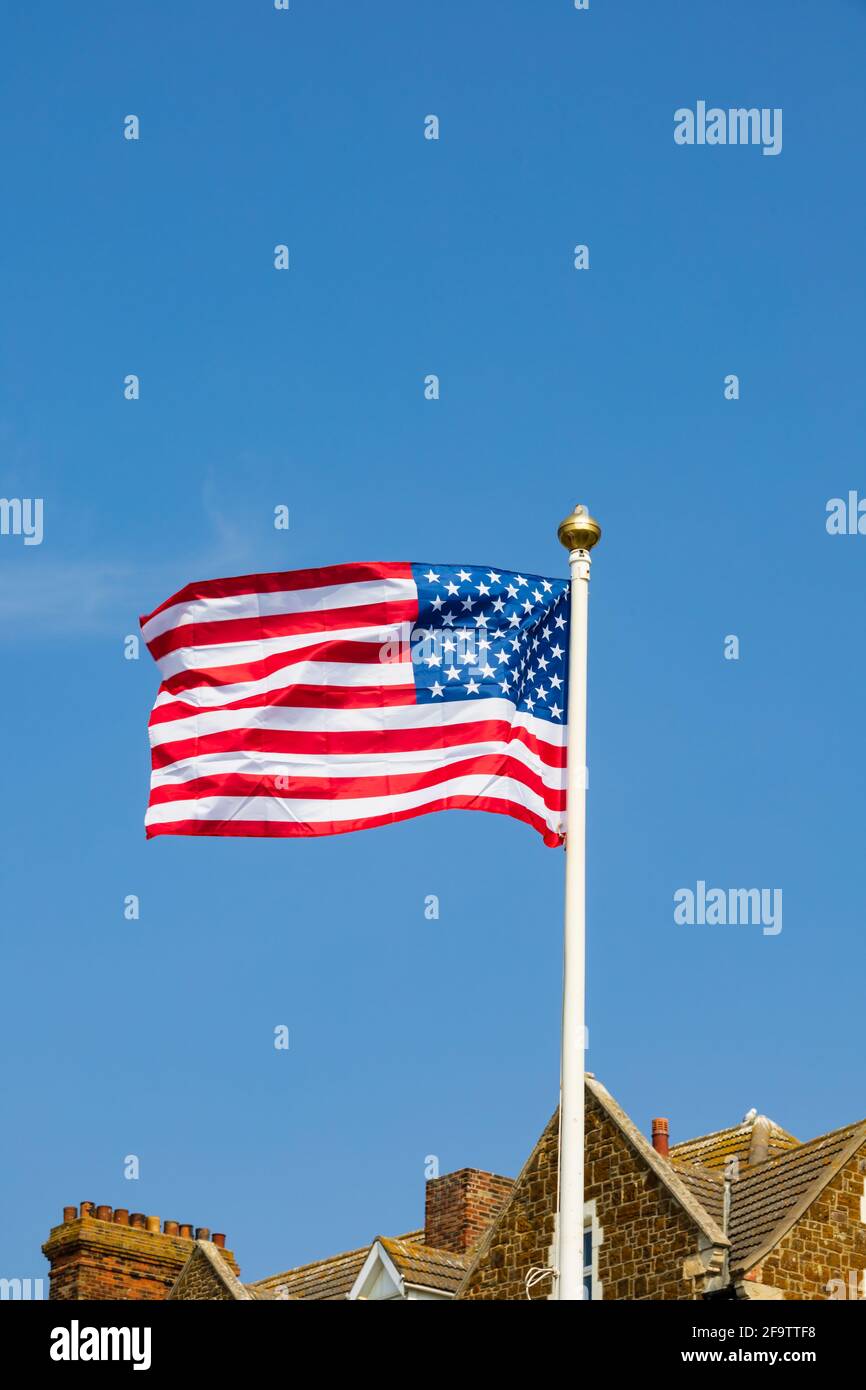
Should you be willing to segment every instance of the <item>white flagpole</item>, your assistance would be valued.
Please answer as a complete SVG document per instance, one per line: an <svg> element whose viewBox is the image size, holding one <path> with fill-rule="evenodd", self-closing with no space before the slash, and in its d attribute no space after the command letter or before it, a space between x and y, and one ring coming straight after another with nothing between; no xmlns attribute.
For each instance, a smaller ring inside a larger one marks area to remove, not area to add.
<svg viewBox="0 0 866 1390"><path fill-rule="evenodd" d="M561 524L557 535L568 551L571 572L567 768L567 814L561 1074L556 1298L563 1301L583 1299L584 1182L585 924L585 881L587 633L590 551L600 538L601 529L580 504Z"/></svg>

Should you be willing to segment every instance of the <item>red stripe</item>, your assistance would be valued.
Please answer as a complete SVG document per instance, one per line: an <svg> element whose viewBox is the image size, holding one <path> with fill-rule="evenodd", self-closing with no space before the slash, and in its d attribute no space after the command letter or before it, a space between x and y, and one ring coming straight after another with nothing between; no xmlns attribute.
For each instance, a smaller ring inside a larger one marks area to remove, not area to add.
<svg viewBox="0 0 866 1390"><path fill-rule="evenodd" d="M165 768L174 762L209 753L229 753L242 751L310 754L324 758L339 754L362 755L406 751L423 751L468 743L518 740L534 752L547 766L562 767L566 766L566 748L542 740L521 726L513 726L507 721L482 721L433 727L342 732L320 731L278 731L263 729L228 730L158 745L152 749L152 765L155 770ZM410 702L415 698L410 689Z"/></svg>
<svg viewBox="0 0 866 1390"><path fill-rule="evenodd" d="M184 648L261 641L282 636L344 628L373 626L382 627L415 621L418 610L417 599L384 601L380 603L322 610L256 616L252 618L222 620L181 624L150 640L147 645L155 660L170 652Z"/></svg>
<svg viewBox="0 0 866 1390"><path fill-rule="evenodd" d="M264 678L300 660L317 660L346 663L399 664L412 661L408 643L369 642L327 638L288 652L278 652L249 663L205 669L185 669L162 681L160 693L180 694L185 691L205 686L215 688ZM194 705L195 713L201 713L201 707ZM381 655L383 649L387 652L384 659Z"/></svg>
<svg viewBox="0 0 866 1390"><path fill-rule="evenodd" d="M212 598L223 598L255 593L292 591L346 583L370 581L386 578L412 579L412 568L409 562L357 562L332 566L291 571L248 575L190 583L162 603L149 614L139 618L142 626L158 614L176 604Z"/></svg>
<svg viewBox="0 0 866 1390"><path fill-rule="evenodd" d="M382 826L437 811L449 809L476 810L507 815L533 826L544 838L546 844L558 847L563 839L554 833L538 815L518 803L499 798L451 796L418 807L363 819L313 823L236 821L209 821L185 820L146 827L147 839L166 834L235 837L303 837L345 833Z"/></svg>
<svg viewBox="0 0 866 1390"><path fill-rule="evenodd" d="M565 790L546 786L539 775L522 762L504 753L470 757L420 773L391 773L384 775L344 778L338 777L296 778L287 773L281 776L237 773L209 775L152 788L150 804L155 805L210 796L268 796L278 800L301 798L339 801L345 799L401 794L436 786L457 777L468 775L506 776L520 782L541 797L549 809L563 811L565 806ZM278 779L289 784L277 786Z"/></svg>
<svg viewBox="0 0 866 1390"><path fill-rule="evenodd" d="M252 708L266 709L280 707L341 710L348 709L363 709L415 705L415 686L409 685L388 687L370 686L326 686L297 684L272 692L264 698L259 694L221 707L225 710ZM151 712L149 727L171 720L173 706L160 706ZM229 748L240 746L237 740L242 731L228 731L218 737L229 737ZM193 718L204 713L199 707L190 711L186 706L180 706L184 718ZM197 748L201 751L209 735L197 738Z"/></svg>

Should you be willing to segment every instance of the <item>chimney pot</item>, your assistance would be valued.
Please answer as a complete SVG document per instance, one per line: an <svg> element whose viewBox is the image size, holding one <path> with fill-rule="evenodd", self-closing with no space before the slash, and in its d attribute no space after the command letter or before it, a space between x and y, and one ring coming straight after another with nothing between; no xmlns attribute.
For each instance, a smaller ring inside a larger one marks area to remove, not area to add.
<svg viewBox="0 0 866 1390"><path fill-rule="evenodd" d="M105 1221L111 1221L112 1217L112 1207L105 1205L99 1205L96 1210L96 1215L97 1219Z"/></svg>
<svg viewBox="0 0 866 1390"><path fill-rule="evenodd" d="M204 1240L206 1241L210 1239L210 1232L209 1228L196 1228L195 1236L197 1240Z"/></svg>
<svg viewBox="0 0 866 1390"><path fill-rule="evenodd" d="M115 1210L113 1219L116 1224L129 1225L129 1210L120 1208Z"/></svg>
<svg viewBox="0 0 866 1390"><path fill-rule="evenodd" d="M183 1238L188 1239L192 1239L192 1225L181 1222L179 1235Z"/></svg>
<svg viewBox="0 0 866 1390"><path fill-rule="evenodd" d="M652 1146L660 1156L667 1158L669 1154L669 1119L662 1117L657 1117L652 1119Z"/></svg>
<svg viewBox="0 0 866 1390"><path fill-rule="evenodd" d="M77 1220L78 1210L76 1206L67 1206L63 1208L63 1224Z"/></svg>
<svg viewBox="0 0 866 1390"><path fill-rule="evenodd" d="M94 1210L94 1203L87 1201L81 1203L80 1210L81 1217L92 1217Z"/></svg>
<svg viewBox="0 0 866 1390"><path fill-rule="evenodd" d="M157 1216L147 1216L145 1224L148 1231L159 1233L161 1226L161 1219Z"/></svg>
<svg viewBox="0 0 866 1390"><path fill-rule="evenodd" d="M144 1229L145 1225L145 1217L143 1213L133 1212L130 1216L129 1224L134 1228L139 1229Z"/></svg>
<svg viewBox="0 0 866 1390"><path fill-rule="evenodd" d="M225 1233L213 1233L213 1242L218 1248L223 1249L225 1248L226 1238Z"/></svg>
<svg viewBox="0 0 866 1390"><path fill-rule="evenodd" d="M176 1236L178 1233L178 1223L167 1219L164 1223L163 1230L164 1234L172 1236Z"/></svg>

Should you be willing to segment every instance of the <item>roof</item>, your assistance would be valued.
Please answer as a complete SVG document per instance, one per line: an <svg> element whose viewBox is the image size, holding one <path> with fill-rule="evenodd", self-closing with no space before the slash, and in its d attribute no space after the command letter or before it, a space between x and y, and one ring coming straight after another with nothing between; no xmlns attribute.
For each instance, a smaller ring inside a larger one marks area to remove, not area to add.
<svg viewBox="0 0 866 1390"><path fill-rule="evenodd" d="M452 1294L456 1292L465 1272L468 1261L466 1257L450 1251L439 1249L406 1238L390 1239L379 1237L379 1242L386 1252L406 1284Z"/></svg>
<svg viewBox="0 0 866 1390"><path fill-rule="evenodd" d="M273 1275L247 1286L254 1295L267 1298L319 1301L337 1301L346 1299L370 1251L369 1245ZM392 1243L414 1242L423 1237L423 1231L413 1231Z"/></svg>
<svg viewBox="0 0 866 1390"><path fill-rule="evenodd" d="M670 1158L678 1163L700 1164L705 1169L723 1169L731 1156L738 1159L741 1167L747 1164L750 1144L753 1131L753 1123L743 1123L673 1145L670 1149ZM769 1152L771 1157L797 1146L799 1141L792 1135L773 1122L769 1120Z"/></svg>
<svg viewBox="0 0 866 1390"><path fill-rule="evenodd" d="M670 1164L703 1207L721 1223L724 1217L724 1174L729 1158L736 1157L739 1167L731 1186L731 1202L728 1232L731 1242L729 1266L732 1271L749 1270L773 1249L831 1179L866 1140L866 1121L848 1125L803 1144L773 1121L769 1121L769 1158L754 1167L747 1162L754 1125L751 1121L679 1143L670 1148Z"/></svg>
<svg viewBox="0 0 866 1390"><path fill-rule="evenodd" d="M772 1157L758 1168L748 1170L732 1186L730 1233L732 1244L730 1259L730 1268L745 1269L759 1262L779 1241L839 1170L866 1140L866 1120L829 1133Z"/></svg>

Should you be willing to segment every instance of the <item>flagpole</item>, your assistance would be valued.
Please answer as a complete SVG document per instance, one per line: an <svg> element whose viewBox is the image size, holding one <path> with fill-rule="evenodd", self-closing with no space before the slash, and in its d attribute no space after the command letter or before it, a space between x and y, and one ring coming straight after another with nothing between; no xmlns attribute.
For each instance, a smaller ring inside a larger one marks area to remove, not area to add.
<svg viewBox="0 0 866 1390"><path fill-rule="evenodd" d="M556 1299L579 1300L583 1297L584 1178L585 952L585 848L587 650L588 599L591 559L590 551L600 538L601 529L581 504L559 525L558 538L570 553L570 606L567 769L567 834L565 858L565 898L558 1205Z"/></svg>

